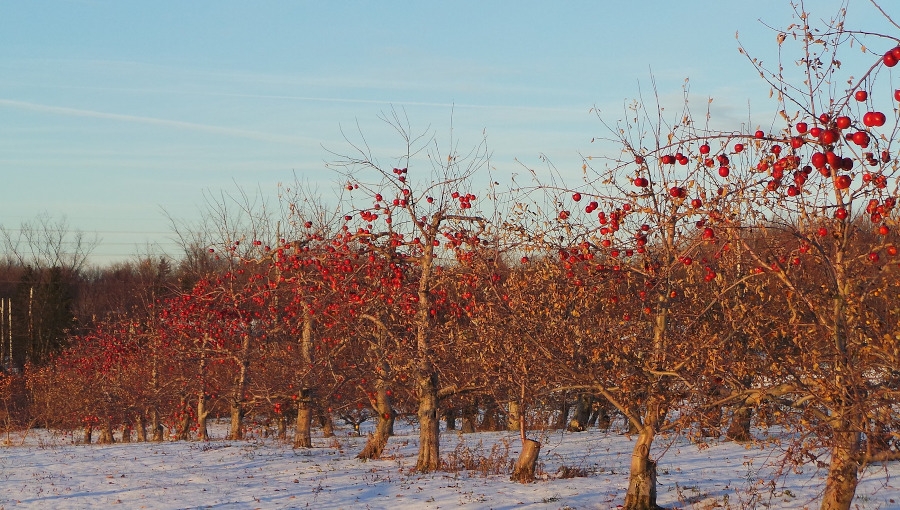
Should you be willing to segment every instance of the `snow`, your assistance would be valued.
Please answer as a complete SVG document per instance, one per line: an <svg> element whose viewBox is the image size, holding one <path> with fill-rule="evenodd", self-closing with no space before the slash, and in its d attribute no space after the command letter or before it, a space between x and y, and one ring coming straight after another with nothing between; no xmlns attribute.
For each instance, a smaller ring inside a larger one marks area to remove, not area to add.
<svg viewBox="0 0 900 510"><path fill-rule="evenodd" d="M335 438L314 437L314 449L296 449L276 439L255 437L241 441L178 442L89 445L73 444L73 436L36 430L8 437L9 446L0 450L0 508L38 508L71 509L116 507L156 509L197 508L435 509L439 508L502 509L608 509L623 504L633 439L614 431L591 430L577 433L550 431L531 435L542 442L540 480L526 485L510 482L508 474L485 475L476 471L443 472L422 474L412 471L416 458L417 430L402 423L388 444L383 460L363 462L354 458L366 440L339 427ZM658 501L662 506L682 508L816 508L827 472L811 464L779 474L783 450L776 439L764 439L749 445L718 441L699 446L681 437L659 437L653 454L659 457ZM449 430L440 436L443 458L472 454L492 457L504 464L514 460L519 448L518 434L497 432L461 435ZM863 474L855 503L857 509L900 509L900 464L870 465ZM560 465L583 470L587 476L560 479L557 474ZM212 427L214 437L224 437L224 422Z"/></svg>

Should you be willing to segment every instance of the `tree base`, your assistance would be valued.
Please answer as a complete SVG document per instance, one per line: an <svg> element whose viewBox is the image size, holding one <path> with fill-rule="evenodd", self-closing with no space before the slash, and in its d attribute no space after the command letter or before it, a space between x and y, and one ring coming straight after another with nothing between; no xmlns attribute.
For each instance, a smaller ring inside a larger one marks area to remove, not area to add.
<svg viewBox="0 0 900 510"><path fill-rule="evenodd" d="M540 442L526 438L523 443L522 449L515 466L511 479L513 481L521 483L529 483L535 480L535 469L541 446Z"/></svg>

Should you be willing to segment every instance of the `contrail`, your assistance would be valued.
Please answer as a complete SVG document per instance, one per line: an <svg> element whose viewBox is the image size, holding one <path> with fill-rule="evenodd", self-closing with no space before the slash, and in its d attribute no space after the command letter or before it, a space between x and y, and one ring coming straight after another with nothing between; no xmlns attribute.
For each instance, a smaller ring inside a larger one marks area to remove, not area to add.
<svg viewBox="0 0 900 510"><path fill-rule="evenodd" d="M47 105L8 99L0 99L0 106L4 106L31 111L76 117L85 117L170 127L217 134L241 138L294 145L304 143L316 143L307 137L294 137L261 132L166 119L104 112Z"/></svg>

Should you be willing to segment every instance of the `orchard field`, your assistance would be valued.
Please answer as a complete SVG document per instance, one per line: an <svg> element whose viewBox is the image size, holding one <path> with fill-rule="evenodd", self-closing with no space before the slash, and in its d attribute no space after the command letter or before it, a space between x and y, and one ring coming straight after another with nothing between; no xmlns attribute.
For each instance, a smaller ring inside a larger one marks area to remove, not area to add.
<svg viewBox="0 0 900 510"><path fill-rule="evenodd" d="M651 100L628 103L621 119L598 112L597 154L584 154L579 183L536 171L507 183L493 177L487 140L468 149L413 130L402 110L384 113L385 124L398 133L397 153L378 155L361 134L327 164L342 183L333 200L317 197L300 183L282 190L278 207L261 208L244 192L211 201L204 225L178 228L186 253L177 261L151 257L105 269L87 268L85 252L63 259L49 241L24 255L8 230L3 274L7 327L3 332L2 416L10 438L0 488L11 506L122 504L152 507L239 505L278 507L410 506L656 508L660 505L742 508L898 508L900 353L900 280L897 135L900 88L890 74L900 59L900 39L844 27L843 12L814 24L800 6L792 23L776 32L780 60L768 68L746 48L739 49L772 92L774 118L720 128L708 110L695 112L687 96L676 111ZM21 229L37 242L62 229L45 219ZM101 472L111 485L128 487L99 490Z"/></svg>
<svg viewBox="0 0 900 510"><path fill-rule="evenodd" d="M446 463L443 470L425 474L414 470L417 445L416 430L403 420L381 459L362 463L354 457L366 442L348 426L339 426L333 439L314 434L312 449L294 449L291 444L255 435L242 441L226 441L227 422L212 424L210 442L173 442L100 445L72 444L73 436L32 431L26 438L18 435L0 463L5 473L0 483L0 504L5 508L48 508L67 509L107 507L159 509L190 508L308 508L337 509L368 508L428 509L451 508L604 509L618 508L623 504L632 440L621 433L620 422L607 431L594 428L583 432L549 431L541 435L542 457L534 484L512 484L506 471L520 449L515 432L443 433ZM814 508L821 497L828 468L810 465L797 469L782 464L783 447L779 437L760 435L752 445L714 440L703 447L673 436L662 439L652 454L661 458L658 479L658 503L668 508L762 508L783 509ZM897 464L868 466L862 474L854 508L890 510L900 508ZM373 430L370 421L362 426L363 435Z"/></svg>

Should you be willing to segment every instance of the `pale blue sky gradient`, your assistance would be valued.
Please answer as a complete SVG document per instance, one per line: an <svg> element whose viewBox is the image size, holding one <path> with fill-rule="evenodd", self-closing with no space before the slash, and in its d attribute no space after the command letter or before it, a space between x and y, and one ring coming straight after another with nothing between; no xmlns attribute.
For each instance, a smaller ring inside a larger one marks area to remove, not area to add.
<svg viewBox="0 0 900 510"><path fill-rule="evenodd" d="M493 155L491 162L499 177L523 171L519 162L539 167L539 154L546 154L563 173L580 174L580 152L592 151L590 140L604 130L589 110L595 106L616 120L624 103L649 87L652 72L663 98L679 98L684 78L690 78L691 95L701 104L713 96L716 117L725 122L746 122L751 109L756 123L772 123L768 89L737 50L736 31L746 47L774 60L776 35L757 20L780 26L792 22L787 1L762 1L426 2L122 1L104 0L36 1L0 0L0 224L11 229L45 211L56 218L65 215L73 228L98 233L102 241L93 258L98 263L125 259L149 244L177 256L164 210L185 221L200 216L204 192L234 191L236 185L275 193L277 183L300 178L327 191L337 179L325 170L328 151L347 151L340 129L355 131L357 121L377 150L396 154L400 142L377 117L390 107L405 108L414 130L430 128L445 137L453 114L454 133L462 145L477 143L485 131ZM889 31L868 2L857 0L850 7L849 24ZM822 15L832 15L839 1L806 2Z"/></svg>

